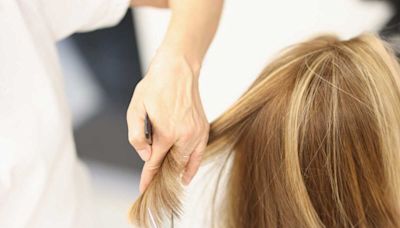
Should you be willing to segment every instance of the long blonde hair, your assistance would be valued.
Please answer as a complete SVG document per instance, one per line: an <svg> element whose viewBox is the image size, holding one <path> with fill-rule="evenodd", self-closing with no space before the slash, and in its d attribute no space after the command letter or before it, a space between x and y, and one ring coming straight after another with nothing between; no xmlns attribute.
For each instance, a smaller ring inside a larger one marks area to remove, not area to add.
<svg viewBox="0 0 400 228"><path fill-rule="evenodd" d="M400 67L390 48L378 38L372 35L363 35L347 41L341 41L332 36L322 36L289 48L264 69L252 85L234 105L211 124L209 145L205 154L205 160L211 161L224 155L233 163L220 171L228 170L227 185L216 184L216 193L224 199L215 207L220 219L213 221L216 227L242 228L279 227L400 227ZM184 167L180 165L172 148L159 173L146 191L133 206L131 213L132 219L140 225L149 227L148 210L152 211L156 222L160 224L172 214L178 217L180 210L180 198L182 191L179 177Z"/></svg>

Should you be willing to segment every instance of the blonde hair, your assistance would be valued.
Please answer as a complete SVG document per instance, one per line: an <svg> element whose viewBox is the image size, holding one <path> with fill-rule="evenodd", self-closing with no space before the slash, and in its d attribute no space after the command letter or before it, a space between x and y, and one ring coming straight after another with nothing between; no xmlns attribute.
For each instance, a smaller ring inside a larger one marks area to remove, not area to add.
<svg viewBox="0 0 400 228"><path fill-rule="evenodd" d="M400 67L390 48L378 38L372 35L363 35L347 41L341 41L333 36L322 36L289 48L282 53L276 60L269 64L242 97L227 111L211 124L209 144L204 159L210 161L222 156L232 160L232 165L222 167L221 172L228 169L228 179L222 193L223 201L216 209L222 211L218 220L214 219L214 226L231 228L252 227L400 227ZM158 174L145 192L134 204L131 211L131 219L141 226L150 227L148 211L152 212L155 223L160 224L171 215L179 216L181 193L180 174L184 168L175 158L176 154L172 151L167 156ZM221 193L221 184L216 184L216 194Z"/></svg>

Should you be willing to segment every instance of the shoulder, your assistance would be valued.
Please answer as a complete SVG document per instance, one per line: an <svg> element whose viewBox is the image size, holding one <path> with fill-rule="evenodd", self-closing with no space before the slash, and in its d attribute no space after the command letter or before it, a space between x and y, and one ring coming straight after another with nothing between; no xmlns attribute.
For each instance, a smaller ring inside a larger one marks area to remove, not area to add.
<svg viewBox="0 0 400 228"><path fill-rule="evenodd" d="M218 203L223 195L219 194L224 191L220 189L214 200L214 197L219 177L222 180L218 186L220 188L224 188L226 183L227 178L229 175L229 168L225 170L221 173L222 164L224 159L215 159L217 160L202 165L190 185L185 190L185 194L183 198L182 216L174 221L174 227L179 228L189 227L196 228L212 227L211 219L215 199L216 205L215 209L218 210ZM228 160L228 168L230 165L230 160Z"/></svg>

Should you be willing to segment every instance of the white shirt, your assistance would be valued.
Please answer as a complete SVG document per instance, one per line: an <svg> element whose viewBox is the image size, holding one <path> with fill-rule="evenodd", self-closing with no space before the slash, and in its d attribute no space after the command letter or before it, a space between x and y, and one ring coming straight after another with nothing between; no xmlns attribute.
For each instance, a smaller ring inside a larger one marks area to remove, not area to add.
<svg viewBox="0 0 400 228"><path fill-rule="evenodd" d="M77 159L73 142L70 115L65 98L62 77L55 46L55 42L77 31L84 31L112 25L118 22L127 10L129 4L129 0L0 0L0 228L19 228L23 227L38 228L89 228L92 218L89 200L90 196L86 172Z"/></svg>

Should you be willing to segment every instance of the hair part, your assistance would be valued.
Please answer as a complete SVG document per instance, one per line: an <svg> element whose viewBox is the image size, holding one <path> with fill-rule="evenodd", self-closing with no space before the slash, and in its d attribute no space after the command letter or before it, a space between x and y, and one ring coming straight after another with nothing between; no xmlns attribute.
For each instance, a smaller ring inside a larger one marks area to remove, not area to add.
<svg viewBox="0 0 400 228"><path fill-rule="evenodd" d="M224 167L220 172L229 169L226 186L217 183L215 194L219 194L223 199L221 203L213 202L220 219L213 219L214 226L231 228L252 227L400 227L400 68L389 46L373 35L362 35L347 41L341 41L333 36L322 36L289 48L264 69L252 85L234 105L211 124L209 143L204 159L211 162L220 156L231 156L232 164ZM148 209L152 211L158 225L169 219L168 215L180 216L182 187L179 179L184 167L177 164L173 153L168 153L161 168L148 188L133 205L131 215L134 221L149 227Z"/></svg>

